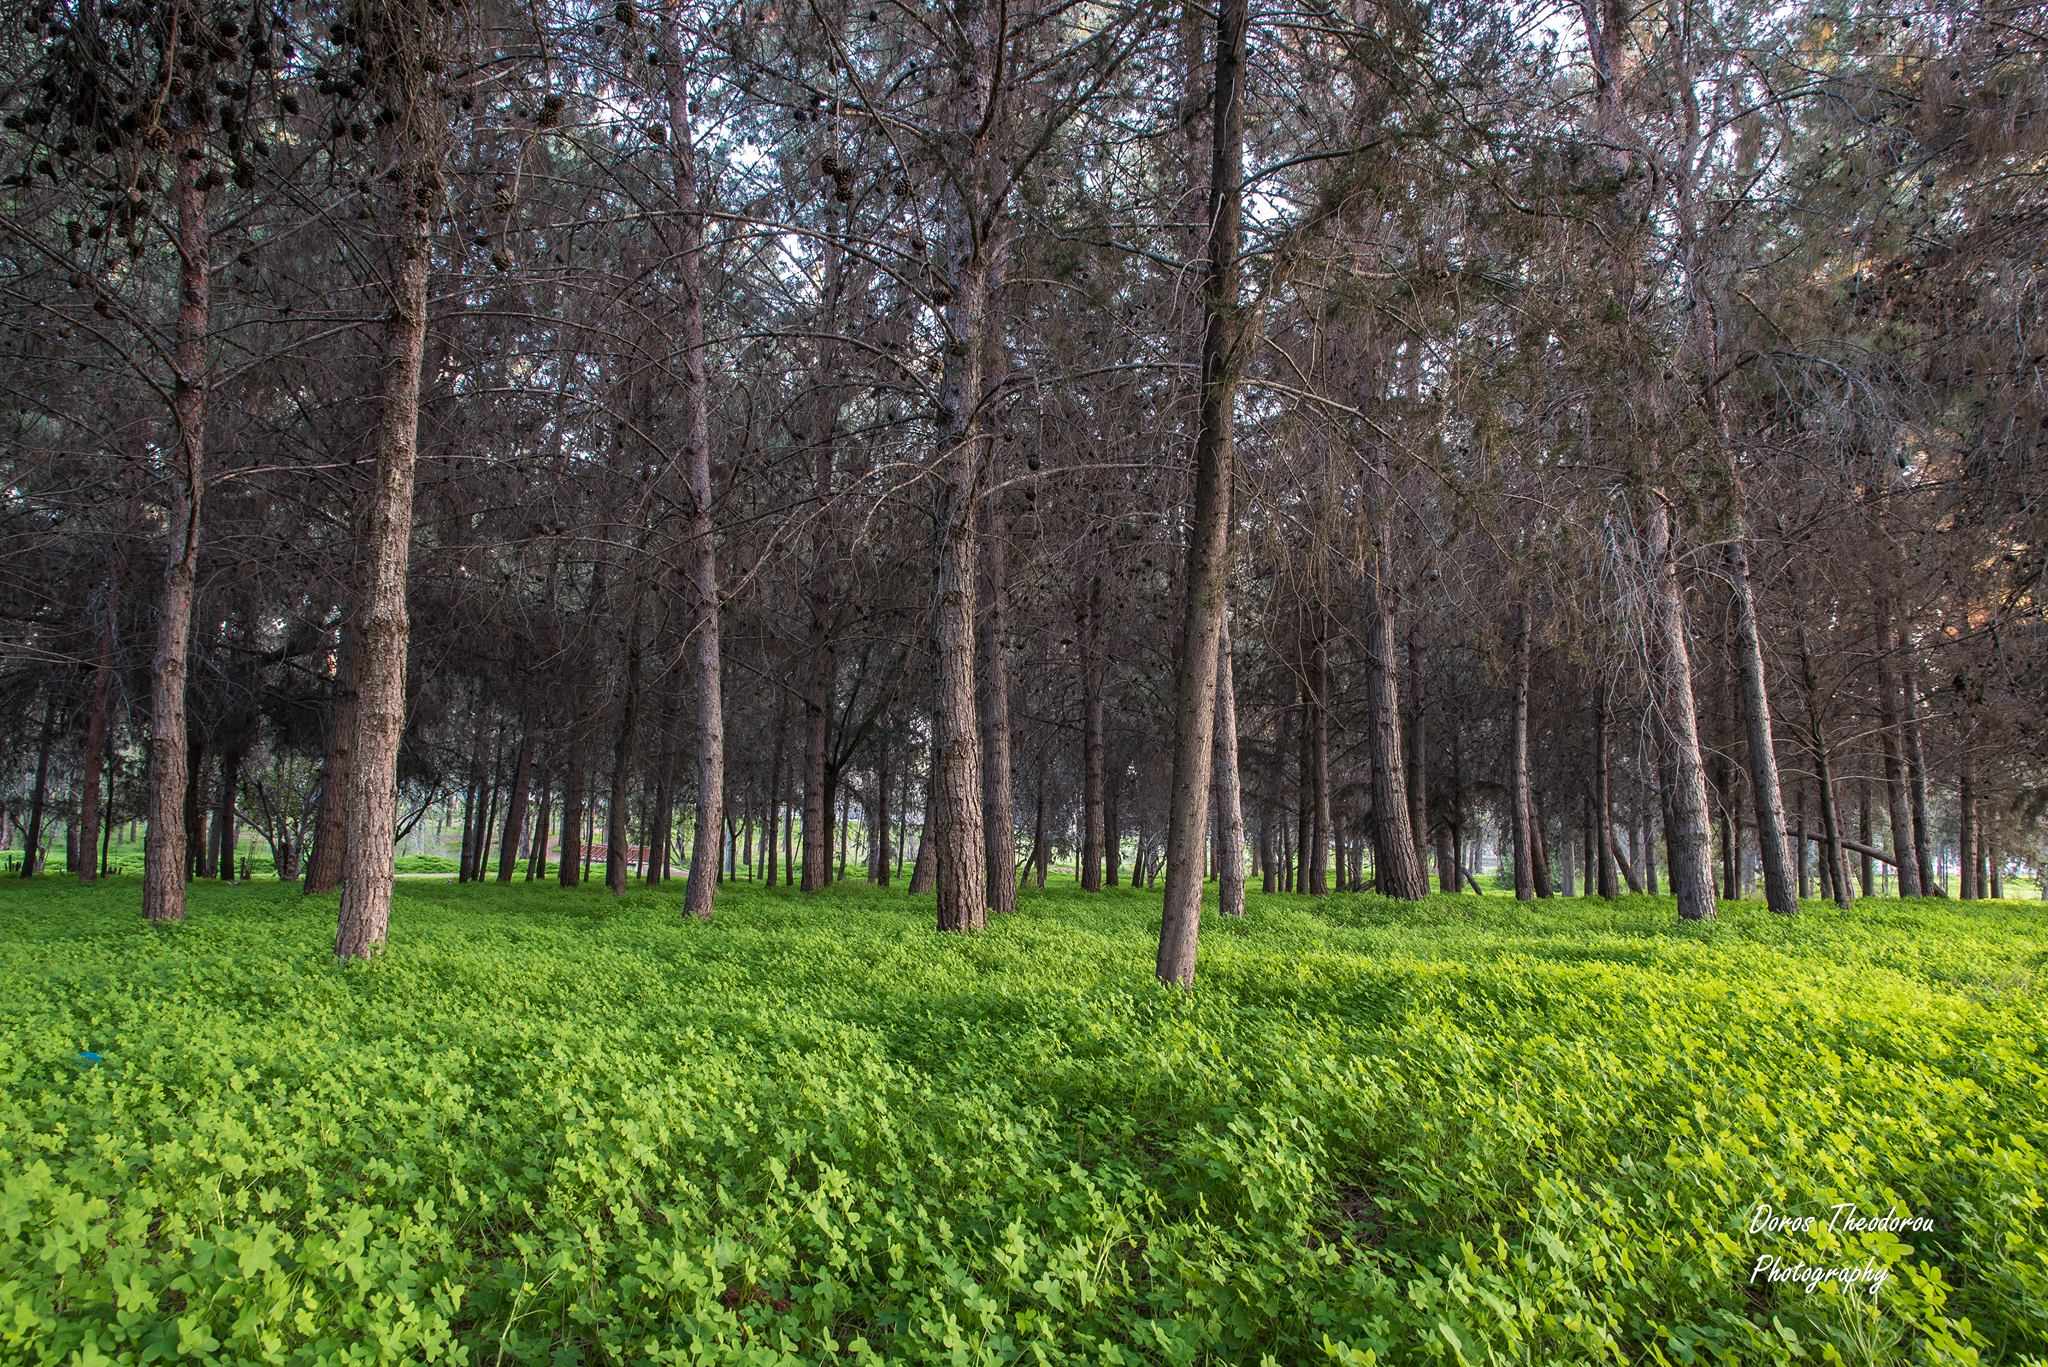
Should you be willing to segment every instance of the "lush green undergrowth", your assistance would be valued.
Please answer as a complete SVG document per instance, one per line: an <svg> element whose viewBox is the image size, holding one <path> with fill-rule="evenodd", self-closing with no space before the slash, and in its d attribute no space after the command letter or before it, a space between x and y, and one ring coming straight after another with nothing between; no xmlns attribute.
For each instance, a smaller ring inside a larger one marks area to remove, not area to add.
<svg viewBox="0 0 2048 1367"><path fill-rule="evenodd" d="M335 903L272 884L195 888L191 922L162 933L138 923L133 881L88 890L51 880L0 887L0 1361L925 1361L1368 1362L2041 1362L2048 1331L2047 921L2038 905L1871 904L1782 920L1743 906L1709 927L1680 928L1667 901L1577 902L1256 898L1244 922L1204 924L1200 987L1182 994L1152 984L1156 896L1041 893L979 938L937 936L928 900L851 888L809 900L740 886L709 925L682 924L674 895L401 883L389 953L345 969L330 958ZM1884 1271L1882 1287L1751 1277L1765 1259ZM1930 1219L1932 1231L1831 1231L1831 1206ZM1751 1233L1760 1202L1815 1228Z"/></svg>

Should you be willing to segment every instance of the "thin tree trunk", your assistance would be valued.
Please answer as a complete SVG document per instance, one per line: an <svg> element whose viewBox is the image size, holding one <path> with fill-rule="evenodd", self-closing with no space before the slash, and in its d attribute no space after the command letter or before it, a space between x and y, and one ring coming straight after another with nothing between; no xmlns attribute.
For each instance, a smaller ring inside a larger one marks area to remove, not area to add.
<svg viewBox="0 0 2048 1367"><path fill-rule="evenodd" d="M1958 825L1959 896L1960 900L1977 900L1982 894L1978 876L1978 849L1976 783L1969 728L1966 723L1958 759L1959 781Z"/></svg>
<svg viewBox="0 0 2048 1367"><path fill-rule="evenodd" d="M1737 534L1728 541L1727 556L1735 614L1735 652L1749 762L1749 773L1766 902L1771 910L1782 915L1796 913L1782 795L1754 598L1749 575L1746 533L1738 518Z"/></svg>
<svg viewBox="0 0 2048 1367"><path fill-rule="evenodd" d="M1082 666L1084 737L1083 819L1080 882L1084 891L1099 891L1104 886L1105 840L1105 783L1104 684L1105 668L1102 615L1102 583L1099 575L1090 574L1083 597L1082 626Z"/></svg>
<svg viewBox="0 0 2048 1367"><path fill-rule="evenodd" d="M628 824L633 751L638 720L642 661L641 644L641 594L637 586L632 591L632 602L622 640L624 663L619 712L614 739L607 815L605 872L607 889L616 897L625 894L629 877L630 839Z"/></svg>
<svg viewBox="0 0 2048 1367"><path fill-rule="evenodd" d="M1215 779L1218 810L1217 876L1220 914L1240 918L1245 912L1245 875L1244 868L1245 822L1243 813L1235 699L1233 650L1227 612L1219 629Z"/></svg>
<svg viewBox="0 0 2048 1367"><path fill-rule="evenodd" d="M1891 851L1897 872L1899 897L1924 896L1921 878L1919 853L1911 822L1908 789L1900 752L1901 748L1897 678L1888 657L1880 660L1878 687L1882 750ZM1882 647L1888 649L1892 638L1889 607L1881 603L1878 610Z"/></svg>
<svg viewBox="0 0 2048 1367"><path fill-rule="evenodd" d="M526 881L544 880L547 874L549 845L552 828L552 810L554 786L552 773L544 768L541 780L540 799L533 827L533 837L525 875Z"/></svg>
<svg viewBox="0 0 2048 1367"><path fill-rule="evenodd" d="M236 877L235 858L239 837L236 803L242 754L238 748L223 751L221 758L213 837L216 849L216 872L221 881L233 882Z"/></svg>
<svg viewBox="0 0 2048 1367"><path fill-rule="evenodd" d="M107 598L94 669L92 692L81 758L79 823L87 856L81 865L74 865L72 870L82 882L95 882L99 876L101 862L96 854L101 823L100 789L107 748L112 705L114 624L118 608L120 579L119 566L109 578Z"/></svg>
<svg viewBox="0 0 2048 1367"><path fill-rule="evenodd" d="M1406 733L1408 759L1406 776L1410 811L1410 830L1416 847L1418 868L1422 871L1425 895L1430 857L1429 776L1424 633L1420 614L1412 617L1407 635L1409 676L1408 699L1410 720Z"/></svg>
<svg viewBox="0 0 2048 1367"><path fill-rule="evenodd" d="M567 757L563 788L562 816L558 860L558 883L564 887L574 887L580 883L582 874L585 791L585 767L576 738L573 734L565 749Z"/></svg>
<svg viewBox="0 0 2048 1367"><path fill-rule="evenodd" d="M498 883L511 883L519 850L519 843L527 818L534 746L534 730L530 717L522 721L521 737L516 753L496 876Z"/></svg>
<svg viewBox="0 0 2048 1367"><path fill-rule="evenodd" d="M1328 864L1334 828L1332 810L1329 738L1329 676L1326 641L1320 631L1313 649L1310 669L1311 693L1313 794L1312 851L1308 863L1311 895L1322 896L1329 892Z"/></svg>
<svg viewBox="0 0 2048 1367"><path fill-rule="evenodd" d="M1013 805L1007 659L1004 625L1005 567L1002 539L1006 532L999 511L985 507L982 519L978 644L980 657L978 710L982 744L981 763L987 914L1002 915L1015 911L1017 890L1014 853L1015 815Z"/></svg>
<svg viewBox="0 0 2048 1367"><path fill-rule="evenodd" d="M43 862L40 857L47 788L57 709L57 697L54 689L46 688L44 714L39 737L35 775L31 791L28 822L24 830L22 878L29 879L40 873Z"/></svg>
<svg viewBox="0 0 2048 1367"><path fill-rule="evenodd" d="M171 139L178 218L179 294L173 361L174 474L171 480L167 524L168 552L152 673L150 736L148 746L148 830L142 899L145 918L158 923L184 920L188 851L181 809L187 785L186 686L205 482L205 429L209 383L206 349L210 324L210 241L204 127L183 127Z"/></svg>
<svg viewBox="0 0 2048 1367"><path fill-rule="evenodd" d="M685 543L681 550L687 598L689 681L696 698L695 754L697 771L694 849L684 885L683 916L703 922L713 916L718 858L717 839L725 810L725 769L719 579L712 509L714 496L709 429L707 357L703 325L705 192L698 176L695 138L681 41L679 5L670 9L664 27L666 97L677 272L681 294L679 324L683 369L682 386Z"/></svg>
<svg viewBox="0 0 2048 1367"><path fill-rule="evenodd" d="M1901 690L1908 789L1910 797L1909 809L1918 879L1924 896L1946 895L1934 868L1933 855L1934 836L1927 795L1926 770L1919 717L1918 690L1909 659L1902 671Z"/></svg>
<svg viewBox="0 0 2048 1367"><path fill-rule="evenodd" d="M1619 895L1613 830L1612 763L1609 716L1610 702L1607 685L1603 682L1596 685L1595 722L1595 803L1596 843L1598 847L1598 895L1611 901ZM1633 877L1629 881L1633 892Z"/></svg>
<svg viewBox="0 0 2048 1367"><path fill-rule="evenodd" d="M1163 982L1187 985L1194 981L1202 890L1198 847L1207 823L1206 806L1213 749L1214 707L1229 551L1234 445L1233 417L1240 328L1238 313L1242 162L1242 95L1247 19L1247 0L1222 0L1217 8L1204 338L1202 350L1202 390L1194 455L1195 495L1184 582L1184 610L1176 684L1175 736L1166 858L1168 875L1156 972Z"/></svg>
<svg viewBox="0 0 2048 1367"><path fill-rule="evenodd" d="M1529 775L1528 723L1530 683L1530 649L1527 605L1516 602L1513 621L1513 654L1515 675L1510 764L1510 819L1516 898L1525 902L1535 897L1531 835L1531 797Z"/></svg>

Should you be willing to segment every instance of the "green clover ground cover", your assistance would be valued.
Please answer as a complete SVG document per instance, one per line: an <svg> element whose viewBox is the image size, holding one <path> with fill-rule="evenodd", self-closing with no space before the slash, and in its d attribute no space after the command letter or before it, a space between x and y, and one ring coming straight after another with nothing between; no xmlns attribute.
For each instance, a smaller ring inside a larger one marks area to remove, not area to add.
<svg viewBox="0 0 2048 1367"><path fill-rule="evenodd" d="M712 925L682 925L672 895L400 883L391 949L379 963L342 969L329 958L335 904L274 885L195 888L190 924L161 934L139 924L132 881L92 890L47 881L0 886L0 1361L981 1362L2042 1362L2048 1335L2048 1073L2043 910L2032 904L1815 906L1793 923L1739 907L1708 928L1679 928L1668 904L1445 898L1409 908L1362 897L1256 898L1242 924L1204 923L1201 986L1185 995L1152 984L1156 897L1049 892L975 939L935 935L928 900L849 887L820 898L730 889ZM1749 1280L1763 1258L1885 1269L1882 1289ZM1829 1206L1931 1217L1934 1232L1830 1232ZM1757 1203L1821 1218L1808 1232L1749 1233Z"/></svg>

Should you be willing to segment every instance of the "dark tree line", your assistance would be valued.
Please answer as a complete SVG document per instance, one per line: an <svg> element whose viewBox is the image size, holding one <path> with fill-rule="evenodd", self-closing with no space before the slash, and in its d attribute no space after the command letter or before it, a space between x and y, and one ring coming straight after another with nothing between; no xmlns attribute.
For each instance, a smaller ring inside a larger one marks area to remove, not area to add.
<svg viewBox="0 0 2048 1367"><path fill-rule="evenodd" d="M1732 896L1989 895L2040 861L2048 784L2048 569L2043 35L1995 7L1825 3L1795 12L1738 0L1549 11L1468 2L1311 8L949 4L932 10L559 0L43 0L0 38L0 481L0 821L29 874L55 838L87 880L116 826L146 828L145 914L178 920L190 877L235 878L239 829L259 830L281 876L342 893L338 952L367 956L387 934L394 841L453 803L463 878L684 882L692 917L740 870L814 892L846 874L936 892L940 928L972 932L1068 860L1083 889L1163 884L1162 978L1192 980L1204 879L1241 915L1244 892L1479 888L1494 850L1521 898L1668 890L1694 919Z"/></svg>

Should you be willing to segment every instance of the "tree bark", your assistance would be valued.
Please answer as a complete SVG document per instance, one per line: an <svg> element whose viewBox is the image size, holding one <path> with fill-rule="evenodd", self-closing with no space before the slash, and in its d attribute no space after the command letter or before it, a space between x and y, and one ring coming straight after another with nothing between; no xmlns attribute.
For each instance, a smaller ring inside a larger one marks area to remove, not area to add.
<svg viewBox="0 0 2048 1367"><path fill-rule="evenodd" d="M1215 716L1215 689L1224 615L1234 457L1233 415L1238 355L1242 156L1242 96L1247 18L1247 0L1221 0L1217 10L1215 53L1201 400L1194 454L1195 498L1184 580L1184 610L1176 684L1175 736L1166 859L1167 884L1156 970L1162 982L1187 985L1194 981L1202 895L1200 843L1204 834Z"/></svg>
<svg viewBox="0 0 2048 1367"><path fill-rule="evenodd" d="M188 850L181 808L187 783L186 686L205 482L205 428L209 387L206 351L210 321L210 252L203 128L184 127L171 138L178 220L179 298L174 341L172 476L167 514L168 552L152 673L150 738L148 748L148 828L142 896L144 917L158 923L184 920Z"/></svg>
<svg viewBox="0 0 2048 1367"><path fill-rule="evenodd" d="M1220 914L1240 918L1245 912L1244 850L1246 837L1241 790L1234 682L1234 658L1227 612L1219 633L1215 775L1219 833L1216 857Z"/></svg>
<svg viewBox="0 0 2048 1367"><path fill-rule="evenodd" d="M558 855L558 882L561 887L576 887L581 880L585 794L585 766L574 732L565 748L566 755L563 788L562 815Z"/></svg>
<svg viewBox="0 0 2048 1367"><path fill-rule="evenodd" d="M1766 902L1774 913L1791 914L1797 911L1786 833L1785 817L1755 604L1748 568L1746 534L1738 519L1737 534L1728 542L1727 559L1735 611L1735 650L1749 763L1749 773Z"/></svg>
<svg viewBox="0 0 2048 1367"><path fill-rule="evenodd" d="M1397 651L1392 609L1385 586L1391 575L1391 557L1384 544L1377 552L1375 574L1365 585L1368 720L1372 730L1372 835L1375 883L1381 895L1415 901L1427 895L1427 879L1419 842L1413 825L1402 732Z"/></svg>
<svg viewBox="0 0 2048 1367"><path fill-rule="evenodd" d="M1083 822L1080 880L1083 891L1099 891L1104 886L1105 840L1105 778L1104 689L1105 667L1102 613L1102 580L1098 574L1090 574L1082 598L1082 667L1084 740Z"/></svg>
<svg viewBox="0 0 2048 1367"><path fill-rule="evenodd" d="M534 744L534 727L528 717L522 724L521 737L516 753L496 876L498 883L511 883L519 850L519 842L527 819Z"/></svg>
<svg viewBox="0 0 2048 1367"><path fill-rule="evenodd" d="M81 758L79 824L86 856L82 864L73 866L72 871L82 882L96 882L101 870L97 853L101 820L100 792L110 729L114 675L113 658L114 626L119 602L120 576L118 566L110 578L95 663L91 696Z"/></svg>
<svg viewBox="0 0 2048 1367"><path fill-rule="evenodd" d="M1529 775L1528 723L1530 683L1530 633L1526 603L1516 602L1513 623L1513 657L1515 674L1510 764L1510 818L1516 898L1524 902L1535 897L1531 833L1531 797Z"/></svg>
<svg viewBox="0 0 2048 1367"><path fill-rule="evenodd" d="M382 407L377 420L377 469L369 507L369 535L360 613L360 653L356 662L356 731L348 776L342 858L342 908L333 951L343 959L368 959L383 947L391 919L391 879L397 810L397 751L406 726L406 647L412 626L406 607L406 580L412 554L412 492L420 435L420 368L426 356L426 278L432 262L432 205L438 201L439 174L419 148L400 148L390 315L385 328ZM421 116L414 112L400 120L408 124ZM404 23L395 13L386 23Z"/></svg>
<svg viewBox="0 0 2048 1367"><path fill-rule="evenodd" d="M630 858L629 812L633 754L639 715L642 664L641 637L641 594L637 584L632 591L632 603L621 641L624 665L618 718L614 737L607 816L605 873L607 889L615 896L622 896L627 888Z"/></svg>
<svg viewBox="0 0 2048 1367"><path fill-rule="evenodd" d="M1672 888L1681 920L1711 919L1717 912L1711 869L1711 836L1682 591L1673 554L1670 514L1661 496L1652 493L1648 510L1646 552L1655 581L1653 633L1662 722L1670 752L1672 836L1667 854Z"/></svg>
<svg viewBox="0 0 2048 1367"><path fill-rule="evenodd" d="M1007 666L1003 599L1006 592L1002 516L994 507L985 507L982 515L980 600L983 606L977 624L980 662L978 711L982 742L981 763L987 913L1001 915L1015 911L1017 889L1014 850L1015 823Z"/></svg>

